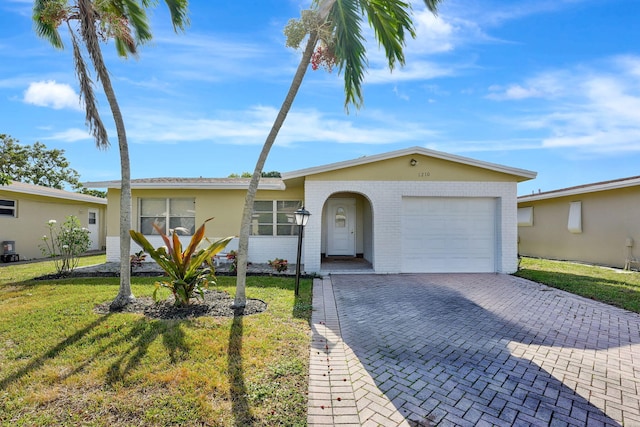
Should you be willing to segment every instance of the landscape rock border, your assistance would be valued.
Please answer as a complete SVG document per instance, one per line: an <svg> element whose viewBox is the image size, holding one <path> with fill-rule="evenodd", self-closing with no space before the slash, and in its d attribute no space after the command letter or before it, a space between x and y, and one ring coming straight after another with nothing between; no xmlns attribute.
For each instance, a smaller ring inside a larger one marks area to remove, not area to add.
<svg viewBox="0 0 640 427"><path fill-rule="evenodd" d="M207 289L204 293L204 300L199 297L188 306L180 307L175 305L173 296L157 302L150 297L139 297L133 302L118 310L111 310L110 301L97 305L93 311L98 314L127 313L138 313L154 319L187 319L205 316L218 317L232 317L258 314L267 310L267 303L258 299L247 299L245 308L237 309L232 308L234 300L227 292Z"/></svg>

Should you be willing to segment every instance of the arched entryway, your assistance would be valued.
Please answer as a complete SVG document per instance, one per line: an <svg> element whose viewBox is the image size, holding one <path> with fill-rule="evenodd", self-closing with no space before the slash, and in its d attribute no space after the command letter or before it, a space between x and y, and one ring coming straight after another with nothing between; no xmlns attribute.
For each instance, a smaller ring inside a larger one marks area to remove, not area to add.
<svg viewBox="0 0 640 427"><path fill-rule="evenodd" d="M330 195L326 200L322 209L321 242L321 271L373 270L373 213L370 202L367 197L359 193L351 192L338 192Z"/></svg>

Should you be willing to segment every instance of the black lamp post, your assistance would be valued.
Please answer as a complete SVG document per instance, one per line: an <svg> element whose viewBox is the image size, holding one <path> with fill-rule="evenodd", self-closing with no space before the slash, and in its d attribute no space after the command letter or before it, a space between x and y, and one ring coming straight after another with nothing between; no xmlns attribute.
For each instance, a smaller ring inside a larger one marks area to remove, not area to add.
<svg viewBox="0 0 640 427"><path fill-rule="evenodd" d="M298 246L297 253L296 270L295 291L294 293L297 297L299 294L300 265L301 261L302 239L303 235L303 228L307 223L308 219L311 214L303 206L294 213L295 217L295 221L298 226Z"/></svg>

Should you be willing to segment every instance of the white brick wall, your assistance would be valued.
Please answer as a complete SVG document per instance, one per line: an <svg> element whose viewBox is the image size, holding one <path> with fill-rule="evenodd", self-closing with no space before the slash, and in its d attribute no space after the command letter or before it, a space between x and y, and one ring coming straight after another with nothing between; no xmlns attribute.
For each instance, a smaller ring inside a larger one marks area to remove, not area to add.
<svg viewBox="0 0 640 427"><path fill-rule="evenodd" d="M373 218L374 250L373 263L376 273L400 273L400 264L397 259L397 254L401 253L401 223L400 212L403 196L469 197L491 197L499 199L497 216L498 224L497 272L511 273L517 270L517 217L516 194L517 190L515 182L440 182L406 181L391 182L385 181L305 181L305 206L312 214L305 229L304 250L307 255L304 259L306 272L319 272L321 263L322 209L327 199L333 194L339 192L351 192L363 194L370 202Z"/></svg>

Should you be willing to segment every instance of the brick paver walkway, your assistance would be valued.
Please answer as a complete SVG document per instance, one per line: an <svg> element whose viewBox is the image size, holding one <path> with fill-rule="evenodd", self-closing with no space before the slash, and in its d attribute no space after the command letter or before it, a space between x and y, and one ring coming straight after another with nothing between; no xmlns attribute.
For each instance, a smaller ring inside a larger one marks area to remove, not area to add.
<svg viewBox="0 0 640 427"><path fill-rule="evenodd" d="M407 274L401 275L336 275L314 281L311 360L308 421L310 426L512 426L640 426L640 316L509 275L481 274Z"/></svg>

